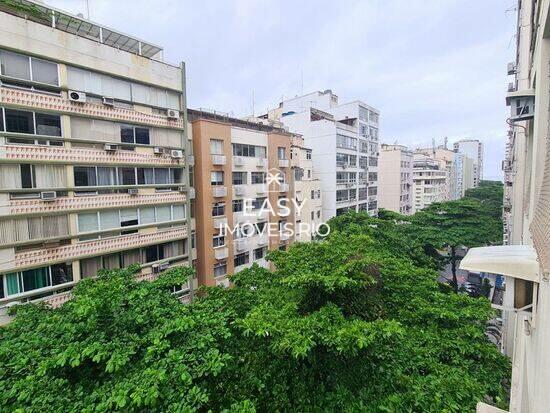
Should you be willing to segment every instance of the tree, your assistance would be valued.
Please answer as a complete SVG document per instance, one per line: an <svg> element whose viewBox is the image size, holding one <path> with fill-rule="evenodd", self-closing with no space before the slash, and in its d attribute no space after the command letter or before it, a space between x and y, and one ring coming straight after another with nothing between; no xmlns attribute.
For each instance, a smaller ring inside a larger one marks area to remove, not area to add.
<svg viewBox="0 0 550 413"><path fill-rule="evenodd" d="M484 336L485 322L494 315L488 301L450 293L440 288L432 258L423 255L421 246L408 246L403 223L393 219L380 220L363 213L346 215L330 220L331 234L324 241L294 244L286 251L273 251L267 255L276 268L275 272L255 266L232 276L233 288L206 287L192 304L182 305L170 292L170 287L183 283L190 270L171 270L152 283L132 281L135 269L105 272L96 280L84 280L76 287L72 300L56 310L30 304L18 308L15 321L0 331L0 410L41 411L283 411L458 412L474 410L477 401L486 398L502 404L506 399L502 384L509 379L510 363Z"/></svg>
<svg viewBox="0 0 550 413"><path fill-rule="evenodd" d="M468 248L498 243L502 241L502 221L500 217L496 217L493 210L494 206L484 204L480 200L473 198L466 198L459 200L439 203L435 203L415 214L411 220L411 224L408 228L410 236L439 250L448 249L453 278L452 285L455 291L458 292L458 282L456 274L457 265L460 259L458 252L459 248L464 247Z"/></svg>

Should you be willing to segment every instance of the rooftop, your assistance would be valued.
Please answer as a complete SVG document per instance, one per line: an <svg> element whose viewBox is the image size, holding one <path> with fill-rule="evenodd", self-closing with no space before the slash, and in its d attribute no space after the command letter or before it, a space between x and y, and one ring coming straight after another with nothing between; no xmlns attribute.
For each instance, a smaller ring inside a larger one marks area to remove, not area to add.
<svg viewBox="0 0 550 413"><path fill-rule="evenodd" d="M125 34L102 25L93 22L80 16L76 16L64 11L48 6L42 2L35 0L12 0L8 3L0 2L0 10L7 13L41 24L94 41L131 53L148 58L158 60L162 60L162 48L156 45Z"/></svg>

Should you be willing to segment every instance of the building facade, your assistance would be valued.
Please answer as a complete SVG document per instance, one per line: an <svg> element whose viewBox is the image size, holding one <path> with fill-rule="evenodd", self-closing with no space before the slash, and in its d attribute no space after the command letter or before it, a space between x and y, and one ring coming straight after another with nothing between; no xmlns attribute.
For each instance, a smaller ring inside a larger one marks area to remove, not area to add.
<svg viewBox="0 0 550 413"><path fill-rule="evenodd" d="M455 198L457 191L458 177L463 171L459 171L455 162L456 154L454 151L448 149L444 146L438 146L433 148L425 148L417 149L416 152L429 157L439 162L447 172L447 177L445 185L445 200L448 200L459 199Z"/></svg>
<svg viewBox="0 0 550 413"><path fill-rule="evenodd" d="M293 192L293 196L296 202L295 207L295 241L307 242L312 240L323 222L322 211L322 196L321 181L317 178L313 178L313 150L304 146L304 139L300 136L296 135L292 137L291 156L291 167L293 172L292 177L293 181L291 185Z"/></svg>
<svg viewBox="0 0 550 413"><path fill-rule="evenodd" d="M381 144L379 159L378 203L379 207L405 215L412 215L413 207L413 152L403 145L397 145Z"/></svg>
<svg viewBox="0 0 550 413"><path fill-rule="evenodd" d="M136 263L141 264L140 279L153 279L162 270L174 265L191 265L192 255L189 239L191 235L189 169L193 162L185 127L185 104L184 67L167 64L161 60L162 48L38 3L21 0L21 4L33 6L37 12L31 17L24 16L16 6L4 3L0 9L0 206L0 307L3 315L7 307L15 303L40 299L57 306L70 298L70 288L81 279L95 276L100 268L117 268ZM193 285L181 286L184 293ZM75 33L75 24L84 29Z"/></svg>
<svg viewBox="0 0 550 413"><path fill-rule="evenodd" d="M267 268L268 264L265 258L268 249L285 248L294 238L295 209L293 201L292 172L290 160L292 137L286 130L250 121L232 118L226 115L201 111L189 110L189 119L192 125L194 153L197 166L194 172L194 185L197 193L195 201L197 236L197 274L200 285L229 285L228 276L256 263Z"/></svg>
<svg viewBox="0 0 550 413"><path fill-rule="evenodd" d="M413 163L413 193L414 197L413 208L413 213L425 208L436 202L442 202L446 200L448 195L448 173L444 163L433 158L420 153L415 153Z"/></svg>
<svg viewBox="0 0 550 413"><path fill-rule="evenodd" d="M463 154L469 158L473 161L474 171L474 176L473 183L474 187L478 187L479 183L483 178L483 168L484 148L483 143L478 140L474 139L464 139L454 143L454 151Z"/></svg>
<svg viewBox="0 0 550 413"><path fill-rule="evenodd" d="M467 270L505 275L505 288L502 303L492 304L499 312L503 323L501 344L503 352L512 358L512 378L509 411L516 413L531 413L546 412L550 403L550 393L547 386L550 381L550 357L548 349L550 340L550 140L548 131L550 115L550 0L523 0L517 2L516 60L508 65L508 74L512 77L506 100L511 112L507 121L510 126L506 147L506 158L503 163L505 178L504 211L504 245L496 247L472 248L461 262L461 267ZM477 412L483 413L496 412L494 408L480 401Z"/></svg>
<svg viewBox="0 0 550 413"><path fill-rule="evenodd" d="M329 90L322 92L315 92L281 102L278 108L270 111L264 117L282 122L290 131L302 135L306 146L312 149L315 155L313 159L314 177L320 179L323 196L322 201L323 208L322 215L325 220L350 210L365 211L374 216L378 209L378 191L379 111L360 101L340 104L337 96Z"/></svg>

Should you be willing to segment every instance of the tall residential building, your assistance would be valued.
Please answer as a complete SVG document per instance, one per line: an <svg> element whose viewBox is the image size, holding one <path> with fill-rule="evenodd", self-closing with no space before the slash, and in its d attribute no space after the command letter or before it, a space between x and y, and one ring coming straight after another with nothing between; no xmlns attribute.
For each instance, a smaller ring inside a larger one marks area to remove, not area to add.
<svg viewBox="0 0 550 413"><path fill-rule="evenodd" d="M512 358L512 375L509 411L518 413L547 412L550 405L550 393L547 388L550 381L550 202L550 137L548 133L550 114L550 77L548 69L548 57L550 53L550 0L522 0L517 2L518 13L516 43L516 60L508 65L508 74L514 77L508 88L507 103L512 111L507 121L511 126L506 147L506 157L504 161L505 183L504 208L504 246L472 248L461 262L461 268L472 271L505 275L505 286L503 298L493 304L499 310L503 325L501 343L503 352ZM480 402L477 411L481 413L496 412L494 408Z"/></svg>
<svg viewBox="0 0 550 413"><path fill-rule="evenodd" d="M71 288L83 278L96 276L97 270L117 268L136 263L141 265L139 279L153 279L159 271L174 265L190 265L192 257L189 244L190 192L188 185L190 154L184 119L185 103L184 66L176 66L163 62L161 47L34 1L18 0L0 5L0 309L3 315L7 306L17 302L43 300L56 307L69 298ZM33 9L32 15L24 15L29 6ZM189 291L189 286L182 286L182 292Z"/></svg>
<svg viewBox="0 0 550 413"><path fill-rule="evenodd" d="M317 178L313 178L313 150L304 146L304 139L300 136L296 135L292 137L291 156L291 167L293 171L293 196L296 201L295 210L295 225L296 233L295 237L296 241L307 242L313 239L321 223L323 223L322 210L322 196L321 181Z"/></svg>
<svg viewBox="0 0 550 413"><path fill-rule="evenodd" d="M456 155L454 151L447 149L444 145L431 148L421 148L416 150L416 152L432 158L440 162L447 172L447 176L445 194L445 200L451 200L456 199L455 196L457 191L458 177L460 173L455 162Z"/></svg>
<svg viewBox="0 0 550 413"><path fill-rule="evenodd" d="M367 211L372 215L376 215L378 208L378 157L379 111L360 101L339 104L338 96L328 90L322 92L315 92L281 102L278 108L272 110L264 117L278 120L288 127L290 131L302 135L306 146L312 149L315 155L313 159L314 176L321 180L323 210L322 215L325 220L350 210Z"/></svg>
<svg viewBox="0 0 550 413"><path fill-rule="evenodd" d="M382 144L379 159L379 182L378 189L379 207L406 215L412 214L413 208L413 152L403 145L396 145Z"/></svg>
<svg viewBox="0 0 550 413"><path fill-rule="evenodd" d="M484 150L483 143L478 140L474 139L464 139L454 143L454 151L461 153L468 157L473 161L474 169L474 187L478 187L479 183L483 178L483 166Z"/></svg>
<svg viewBox="0 0 550 413"><path fill-rule="evenodd" d="M433 203L445 201L448 195L447 174L445 163L420 153L415 153L413 163L413 194L414 198L413 207L413 213L425 208Z"/></svg>
<svg viewBox="0 0 550 413"><path fill-rule="evenodd" d="M280 128L209 112L194 110L189 110L189 118L192 125L194 153L197 165L194 172L194 183L197 193L195 204L197 236L197 273L200 285L229 285L228 276L255 263L267 268L268 264L264 257L268 249L285 248L293 239L295 212L294 208L290 154L293 135Z"/></svg>

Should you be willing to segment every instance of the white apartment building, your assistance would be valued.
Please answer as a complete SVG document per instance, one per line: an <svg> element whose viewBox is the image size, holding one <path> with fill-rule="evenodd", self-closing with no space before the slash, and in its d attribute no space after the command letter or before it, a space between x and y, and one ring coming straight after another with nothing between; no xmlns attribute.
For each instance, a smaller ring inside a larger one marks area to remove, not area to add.
<svg viewBox="0 0 550 413"><path fill-rule="evenodd" d="M413 163L413 194L414 198L413 207L413 213L425 208L435 202L442 202L446 200L448 195L448 173L442 162L420 153L415 153Z"/></svg>
<svg viewBox="0 0 550 413"><path fill-rule="evenodd" d="M461 269L505 275L505 290L502 302L493 304L501 313L503 324L501 344L503 352L512 358L512 378L509 411L516 413L531 413L548 412L550 404L549 384L550 380L550 148L550 137L548 130L550 115L550 77L548 68L550 59L550 0L522 0L517 2L516 60L508 65L508 74L513 77L506 100L512 111L507 121L511 125L504 164L505 179L504 212L504 246L472 248L461 262ZM480 402L477 411L483 413L502 411Z"/></svg>
<svg viewBox="0 0 550 413"><path fill-rule="evenodd" d="M484 148L483 143L478 140L474 139L464 139L454 143L454 151L463 154L469 158L473 161L474 169L474 187L478 187L479 183L483 178L483 168Z"/></svg>
<svg viewBox="0 0 550 413"><path fill-rule="evenodd" d="M309 148L305 148L303 138L297 135L292 138L291 153L291 167L293 171L293 181L292 183L294 198L300 207L295 209L295 240L303 242L311 241L314 237L316 231L323 222L322 211L322 196L321 181L313 176L313 151Z"/></svg>
<svg viewBox="0 0 550 413"><path fill-rule="evenodd" d="M379 207L405 215L412 215L413 207L413 152L403 145L396 145L382 144L380 151L379 160L378 203Z"/></svg>
<svg viewBox="0 0 550 413"><path fill-rule="evenodd" d="M416 150L416 153L419 153L429 157L439 162L444 167L447 172L447 176L445 194L445 200L450 200L457 199L455 196L457 191L458 177L462 172L458 170L455 160L456 154L454 151L448 149L444 146L439 146L432 148L421 148Z"/></svg>
<svg viewBox="0 0 550 413"><path fill-rule="evenodd" d="M0 5L0 316L14 303L38 300L57 306L69 299L72 286L83 278L96 276L98 270L123 267L137 263L141 264L140 279L155 279L160 271L174 265L191 265L193 254L190 250L190 202L193 192L189 187L189 169L193 162L185 124L185 101L184 66L175 66L162 61L162 48L35 1L19 0ZM190 291L188 286L182 286L183 295ZM34 12L29 16L23 13L30 8Z"/></svg>
<svg viewBox="0 0 550 413"><path fill-rule="evenodd" d="M278 107L263 117L278 120L288 127L290 131L303 136L306 147L312 149L315 155L313 159L314 177L319 179L321 183L323 208L322 217L326 220L350 210L365 211L374 216L378 209L378 159L379 111L360 101L356 101L340 104L338 97L329 90L322 92L315 92L281 102Z"/></svg>

